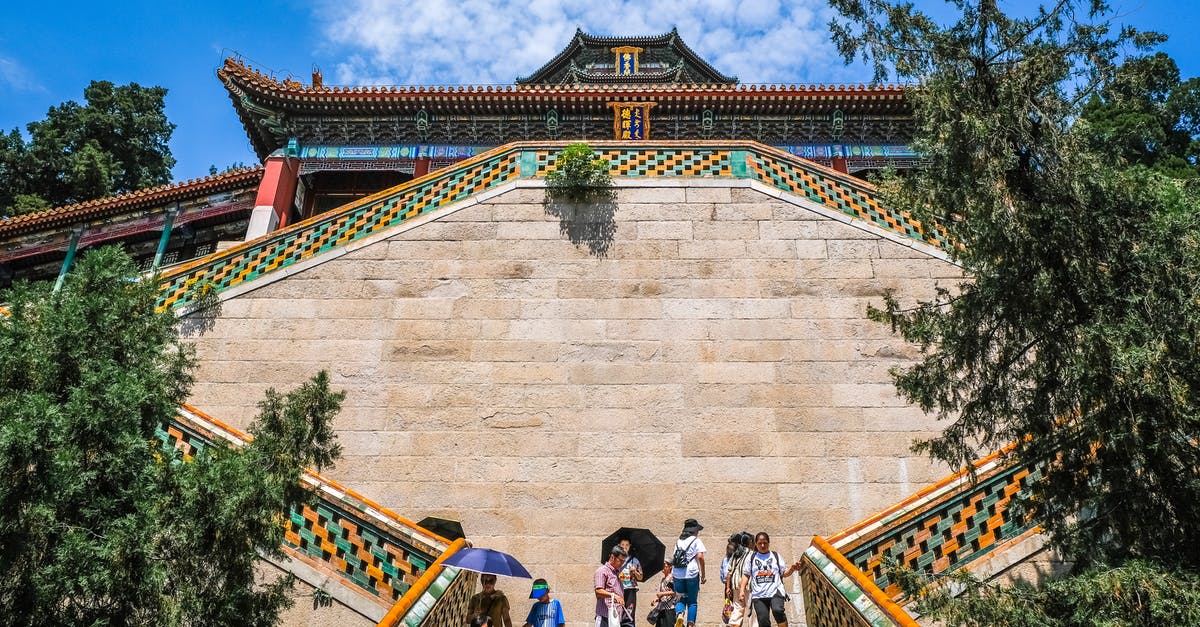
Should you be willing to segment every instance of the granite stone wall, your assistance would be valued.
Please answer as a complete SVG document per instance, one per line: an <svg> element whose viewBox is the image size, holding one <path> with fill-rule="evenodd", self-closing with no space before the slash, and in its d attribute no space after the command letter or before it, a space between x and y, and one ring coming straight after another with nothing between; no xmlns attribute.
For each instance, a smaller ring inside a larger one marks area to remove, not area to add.
<svg viewBox="0 0 1200 627"><path fill-rule="evenodd" d="M201 363L191 403L236 426L245 428L265 387L288 388L323 368L349 397L336 424L345 456L327 476L414 520L429 515L460 519L473 543L514 553L535 575L548 578L573 624L592 620L591 576L600 559L600 540L620 526L650 527L670 546L688 516L705 524L709 581L702 589L700 623L719 621L718 567L730 532L767 530L785 560L798 559L814 534L832 534L950 472L908 452L912 439L934 433L937 424L896 397L887 370L917 355L885 325L865 320L865 308L893 288L904 302L931 296L935 285L956 285L962 270L924 250L896 242L867 227L829 219L795 199L777 198L744 181L714 180L618 187L612 240L604 247L571 244L571 211L548 216L538 187L517 188L227 300L213 329L195 341ZM528 581L502 580L518 626L527 610Z"/></svg>

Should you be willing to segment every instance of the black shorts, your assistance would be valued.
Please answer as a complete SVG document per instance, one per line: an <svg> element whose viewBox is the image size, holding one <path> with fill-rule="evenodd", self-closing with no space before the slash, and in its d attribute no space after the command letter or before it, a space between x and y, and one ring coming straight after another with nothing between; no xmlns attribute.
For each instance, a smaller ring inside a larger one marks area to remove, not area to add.
<svg viewBox="0 0 1200 627"><path fill-rule="evenodd" d="M786 596L780 595L767 598L754 598L752 602L753 607L759 627L770 627L772 617L777 624L784 624L787 622L785 606Z"/></svg>

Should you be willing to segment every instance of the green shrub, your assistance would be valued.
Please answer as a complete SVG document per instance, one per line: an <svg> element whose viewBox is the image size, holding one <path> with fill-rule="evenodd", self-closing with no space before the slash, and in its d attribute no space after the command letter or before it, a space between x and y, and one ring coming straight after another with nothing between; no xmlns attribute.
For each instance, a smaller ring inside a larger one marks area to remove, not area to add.
<svg viewBox="0 0 1200 627"><path fill-rule="evenodd" d="M578 202L584 202L608 196L612 186L609 170L610 164L608 160L597 158L591 147L586 143L575 143L567 146L555 158L555 168L546 175L548 196L554 199Z"/></svg>

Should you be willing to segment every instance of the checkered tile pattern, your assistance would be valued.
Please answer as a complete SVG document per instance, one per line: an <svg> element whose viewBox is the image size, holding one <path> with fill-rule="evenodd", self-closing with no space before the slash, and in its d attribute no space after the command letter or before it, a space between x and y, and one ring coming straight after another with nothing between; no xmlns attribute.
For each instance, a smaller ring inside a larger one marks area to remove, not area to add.
<svg viewBox="0 0 1200 627"><path fill-rule="evenodd" d="M807 553L802 560L801 577L803 585L804 610L809 624L833 627L874 627L878 625L890 627L893 623L885 619L881 622L870 622L851 599L859 600L862 596L862 591L848 592L841 590L835 582L839 575L844 576L822 555L818 552L811 556Z"/></svg>
<svg viewBox="0 0 1200 627"><path fill-rule="evenodd" d="M175 421L158 426L156 434L161 441L180 451L185 459L193 458L201 450L211 444L208 436L191 426L178 421Z"/></svg>
<svg viewBox="0 0 1200 627"><path fill-rule="evenodd" d="M390 603L399 599L412 585L436 558L364 521L364 519L326 500L321 500L315 508L293 509L290 513L284 544L332 567L345 579Z"/></svg>
<svg viewBox="0 0 1200 627"><path fill-rule="evenodd" d="M393 192L371 198L289 229L285 229L250 246L215 255L195 265L185 266L176 272L165 275L158 301L159 308L175 308L184 306L196 299L196 288L207 285L222 291L385 230L417 216L455 203L519 177L519 153L514 151L493 156L489 159L462 166L430 180L397 188Z"/></svg>
<svg viewBox="0 0 1200 627"><path fill-rule="evenodd" d="M804 168L799 160L783 160L770 155L747 152L747 169L751 176L766 184L803 197L849 216L866 221L889 231L938 247L943 247L945 243L941 229L927 229L906 213L894 211L881 206L873 195L864 188L842 179L831 176L814 167Z"/></svg>
<svg viewBox="0 0 1200 627"><path fill-rule="evenodd" d="M522 176L542 179L554 169L559 148L510 147L480 161L471 160L447 169L442 175L404 185L276 233L247 246L216 254L166 274L158 302L160 308L179 308L195 301L206 288L222 291L398 225L408 219L450 205ZM613 176L636 178L699 178L718 177L754 179L787 192L799 195L842 213L912 239L943 248L946 243L943 229L924 227L908 215L881 207L869 188L830 173L806 161L763 150L755 144L712 143L694 146L642 145L634 148L601 146L597 156L610 161ZM521 161L530 158L523 172Z"/></svg>
<svg viewBox="0 0 1200 627"><path fill-rule="evenodd" d="M665 148L646 147L637 149L603 149L598 151L598 158L608 160L611 168L610 172L613 176L628 177L731 177L732 173L729 150L715 149ZM537 154L537 168L535 176L541 178L555 169L555 161L558 151L539 150Z"/></svg>
<svg viewBox="0 0 1200 627"><path fill-rule="evenodd" d="M477 574L473 572L450 567L446 567L417 601L411 606L409 610L396 624L408 627L460 627L467 613L470 599L475 591ZM515 614L521 610L514 610Z"/></svg>
<svg viewBox="0 0 1200 627"><path fill-rule="evenodd" d="M893 556L906 566L934 576L964 567L991 555L1009 541L1017 538L1034 528L1031 523L1015 515L1012 510L1013 501L1026 493L1030 484L1040 479L1040 470L1014 466L1005 467L997 464L979 476L974 484L966 480L942 492L934 491L889 515L874 527L853 536L854 526L844 540L825 550L840 551L854 572L852 577L837 566L816 542L806 551L802 573L807 614L810 624L829 625L891 625L890 621L878 623L884 613L865 593L865 587L875 588L894 600L901 600L900 588L889 580L883 568L884 557ZM857 615L848 620L847 611Z"/></svg>
<svg viewBox="0 0 1200 627"><path fill-rule="evenodd" d="M326 571L340 575L343 584L356 586L379 598L381 604L389 606L401 597L436 559L437 555L418 547L384 527L373 523L359 510L362 506L357 500L347 497L337 502L324 492L319 492L321 498L315 508L307 506L292 509L289 513L283 544L324 565ZM160 426L157 431L160 440L180 450L186 459L192 458L206 447L213 446L214 438L200 425L192 424L181 416L171 422Z"/></svg>
<svg viewBox="0 0 1200 627"><path fill-rule="evenodd" d="M840 550L859 570L874 579L879 588L889 595L899 595L899 587L890 581L883 570L882 562L885 555L893 555L909 568L935 575L962 567L989 553L997 546L1028 531L1033 525L1012 515L1008 506L1016 496L1026 490L1026 486L1039 478L1041 472L1021 467L1010 467L980 481L975 485L928 504L909 516L897 521L852 547L844 547Z"/></svg>

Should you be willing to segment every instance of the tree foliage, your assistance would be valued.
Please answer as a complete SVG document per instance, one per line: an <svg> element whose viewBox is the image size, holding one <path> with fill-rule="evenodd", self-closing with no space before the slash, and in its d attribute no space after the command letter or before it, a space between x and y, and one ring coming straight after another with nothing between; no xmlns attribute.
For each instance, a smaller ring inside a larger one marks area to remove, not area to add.
<svg viewBox="0 0 1200 627"><path fill-rule="evenodd" d="M251 430L255 441L239 449L213 445L186 463L173 448L162 445L155 432L170 420L188 394L194 360L190 346L180 341L173 313L155 311L156 283L138 279L135 265L116 248L104 248L84 256L58 293L41 284L20 284L3 294L10 314L0 320L0 471L6 479L0 483L0 625L270 625L287 602L288 579L256 584L253 565L260 553L277 554L284 530L280 524L291 505L313 497L299 486L304 466L329 466L340 454L329 426L344 395L331 392L324 372L286 396L270 391Z"/></svg>
<svg viewBox="0 0 1200 627"><path fill-rule="evenodd" d="M1104 2L1061 0L1019 19L1005 15L994 0L958 1L959 16L945 27L908 5L880 0L832 0L842 17L832 25L836 43L848 59L858 55L875 64L878 79L892 71L917 85L908 94L915 106L916 147L928 157L930 167L881 186L885 201L930 223L937 219L955 244L952 254L972 278L914 306L889 296L883 308L871 312L924 350L919 363L893 373L900 394L948 423L941 436L917 443L917 449L958 467L981 454L1015 441L1014 462L1045 467L1045 480L1036 485L1028 511L1049 533L1052 540L1082 565L1144 557L1200 569L1200 450L1195 441L1200 432L1200 299L1200 202L1194 189L1140 167L1122 167L1100 151L1080 119L1082 104L1109 87L1125 45L1150 45L1161 38L1108 24Z"/></svg>
<svg viewBox="0 0 1200 627"><path fill-rule="evenodd" d="M947 627L1157 627L1167 625L1200 625L1200 575L1139 560L1132 560L1114 568L1092 568L1070 577L1045 579L1035 586L1023 580L1006 587L982 582L965 573L957 573L954 580L963 590L958 597L952 596L944 585L930 589L923 577L909 570L901 578L903 588L912 597L918 599L915 609L923 618L936 620Z"/></svg>
<svg viewBox="0 0 1200 627"><path fill-rule="evenodd" d="M1109 153L1127 163L1144 165L1176 178L1200 178L1200 98L1200 77L1182 81L1176 62L1164 53L1159 53L1130 59L1117 68L1113 79L1092 96L1082 109L1082 115L1087 124L1085 131L1094 142L1093 149L1102 154Z"/></svg>
<svg viewBox="0 0 1200 627"><path fill-rule="evenodd" d="M85 105L70 101L49 109L46 119L28 124L29 142L25 141L16 129L0 137L0 213L16 214L40 206L57 206L140 189L169 182L171 169L175 163L168 144L174 128L165 115L164 100L167 90L161 87L143 87L135 83L119 86L107 81L92 81L84 91ZM22 196L39 198L41 203L36 202Z"/></svg>

